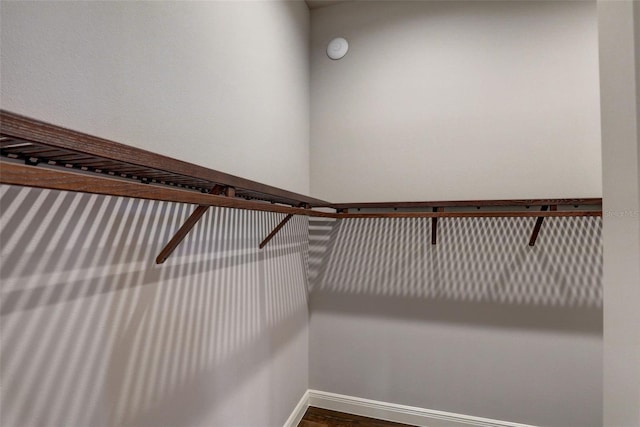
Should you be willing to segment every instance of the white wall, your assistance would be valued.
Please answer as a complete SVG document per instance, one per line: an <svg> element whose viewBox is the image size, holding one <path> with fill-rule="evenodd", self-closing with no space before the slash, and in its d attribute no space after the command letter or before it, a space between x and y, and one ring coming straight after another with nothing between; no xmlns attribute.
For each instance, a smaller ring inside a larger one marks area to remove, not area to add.
<svg viewBox="0 0 640 427"><path fill-rule="evenodd" d="M376 1L352 2L311 11L311 189L314 196L334 201L432 200L601 196L601 178L597 19L595 2L430 2ZM340 61L331 61L325 54L327 42L338 35L350 42L350 52Z"/></svg>
<svg viewBox="0 0 640 427"><path fill-rule="evenodd" d="M2 108L39 119L301 193L308 193L309 79L308 45L309 13L303 2L2 2L1 95Z"/></svg>
<svg viewBox="0 0 640 427"><path fill-rule="evenodd" d="M545 246L546 221L536 250L523 246L498 254L490 271L483 271L486 253L424 246L426 231L417 221L378 224L346 226L332 257L320 261L311 303L311 360L308 368L305 223L297 222L262 253L254 248L278 218L223 210L212 211L168 263L156 268L151 260L190 210L180 205L1 187L3 425L281 425L309 383L313 388L400 403L507 420L565 426L599 425L601 417L602 364L598 239L570 248L571 255L597 261L574 264L592 279L582 282L555 263L558 244ZM471 198L596 196L600 194L599 122L596 17L594 3L454 2L375 2L339 5L312 12L312 190L315 196L338 200L465 199ZM308 191L308 13L301 2L111 3L2 2L2 108L300 192ZM334 34L349 37L353 49L341 62L330 62L324 55L325 44ZM597 236L598 226L582 236L576 227L562 231L578 239ZM516 223L519 238L531 228L531 221ZM418 59L409 52L427 52Z"/></svg>
<svg viewBox="0 0 640 427"><path fill-rule="evenodd" d="M337 201L432 200L601 196L601 168L598 63L598 20L596 2L382 2L352 2L312 11L311 80L311 188L315 196ZM602 425L602 260L599 219L558 219L545 221L535 248L526 245L535 219L441 220L438 245L430 246L430 221L411 220L347 221L323 225L315 220L311 233L312 291L310 297L310 385L313 389L414 406L535 425L584 427ZM350 52L336 63L325 56L326 43L337 35L349 39Z"/></svg>
<svg viewBox="0 0 640 427"><path fill-rule="evenodd" d="M603 208L605 212L604 223L604 426L640 426L640 315L638 309L640 300L640 120L640 6L637 2L624 1L614 2L598 2L599 22L602 125L603 181L604 191Z"/></svg>
<svg viewBox="0 0 640 427"><path fill-rule="evenodd" d="M2 296L1 343L2 410L0 424L9 427L63 426L282 426L308 386L308 326L306 257L307 237L306 219L295 219L261 252L256 247L282 216L220 209L210 210L173 256L162 267L154 264L155 256L192 210L192 206L1 186L0 191L0 223ZM308 10L302 2L2 2L2 108L295 191L308 192Z"/></svg>
<svg viewBox="0 0 640 427"><path fill-rule="evenodd" d="M335 224L312 220L310 253L312 270L310 302L310 387L314 389L411 406L541 426L578 427L602 426L602 259L600 218L557 218L545 220L535 248L527 245L535 218L486 218L478 219L446 219L439 221L438 244L430 245L430 220L413 219L346 220Z"/></svg>

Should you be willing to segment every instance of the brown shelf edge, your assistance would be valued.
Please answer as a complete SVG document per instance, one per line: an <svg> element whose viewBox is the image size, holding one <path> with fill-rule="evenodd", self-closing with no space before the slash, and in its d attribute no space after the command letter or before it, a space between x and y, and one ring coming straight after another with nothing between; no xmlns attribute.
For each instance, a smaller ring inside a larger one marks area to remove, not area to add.
<svg viewBox="0 0 640 427"><path fill-rule="evenodd" d="M264 195L267 200L270 196L280 199L292 200L294 206L305 202L313 207L330 205L329 202L278 188L236 176L189 163L141 149L65 128L4 110L0 110L0 132L3 136L12 137L101 158L133 165L145 168L149 168L207 181L213 184L219 184Z"/></svg>
<svg viewBox="0 0 640 427"><path fill-rule="evenodd" d="M395 212L373 213L357 213L335 214L337 218L352 219L383 218L488 218L503 217L507 218L524 217L530 218L547 217L599 217L603 215L601 211L582 210L580 211L566 211L544 212L508 211L490 211L468 212Z"/></svg>
<svg viewBox="0 0 640 427"><path fill-rule="evenodd" d="M483 207L536 206L554 205L563 206L585 205L594 206L602 205L602 198L568 198L566 199L512 199L490 200L469 200L447 201L423 201L401 202L372 202L350 203L334 203L327 206L337 210L344 209L355 209L359 208L368 209L411 208L427 208L450 207Z"/></svg>
<svg viewBox="0 0 640 427"><path fill-rule="evenodd" d="M302 208L279 205L266 202L249 201L237 198L202 193L169 187L138 183L133 181L46 167L25 165L12 162L0 161L0 184L6 184L64 191L70 191L113 196L128 197L172 202L279 213L316 217L343 219L388 218L462 218L485 217L569 217L602 216L602 211L587 210L573 211L514 211L424 212L334 213Z"/></svg>
<svg viewBox="0 0 640 427"><path fill-rule="evenodd" d="M24 165L11 162L0 161L0 183L38 188L134 198L230 208L310 216L335 218L336 214L263 202L250 201L236 198L196 192L163 186L138 183L133 181L107 177L97 176L75 172L35 166Z"/></svg>

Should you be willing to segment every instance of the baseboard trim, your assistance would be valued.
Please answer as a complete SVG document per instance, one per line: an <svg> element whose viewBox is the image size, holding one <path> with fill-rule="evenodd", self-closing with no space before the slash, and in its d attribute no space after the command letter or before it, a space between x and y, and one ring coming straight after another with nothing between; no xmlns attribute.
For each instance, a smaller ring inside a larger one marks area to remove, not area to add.
<svg viewBox="0 0 640 427"><path fill-rule="evenodd" d="M297 427L304 415L309 405L309 389L304 394L285 423L283 427Z"/></svg>
<svg viewBox="0 0 640 427"><path fill-rule="evenodd" d="M302 400L306 400L306 406L297 422L299 422L308 406L312 406L326 409L395 422L425 427L534 427L529 425L440 411L402 405L315 390L308 390ZM297 424L287 424L286 427L295 427ZM297 406L292 417L300 410Z"/></svg>

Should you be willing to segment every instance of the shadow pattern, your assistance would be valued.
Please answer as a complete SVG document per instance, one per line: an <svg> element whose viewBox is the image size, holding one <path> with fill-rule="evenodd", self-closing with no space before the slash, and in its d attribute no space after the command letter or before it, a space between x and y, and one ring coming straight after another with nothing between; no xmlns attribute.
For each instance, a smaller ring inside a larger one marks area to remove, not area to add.
<svg viewBox="0 0 640 427"><path fill-rule="evenodd" d="M285 215L211 208L179 248L161 267L154 263L155 256L192 211L192 206L167 203L5 186L0 186L1 297L0 312L1 425L8 427L54 426L215 425L211 414L224 409L230 398L277 354L302 336L306 352L308 229L307 218L296 217L261 251L257 244ZM281 425L280 414L276 414L265 423ZM301 377L299 394L306 388L306 379Z"/></svg>
<svg viewBox="0 0 640 427"><path fill-rule="evenodd" d="M527 246L536 218L441 218L438 224L438 243L431 246L431 220L418 218L388 219L310 220L310 284L312 291L396 297L420 298L461 302L483 302L570 307L602 308L602 272L601 217L571 217L567 218L546 218L535 247Z"/></svg>

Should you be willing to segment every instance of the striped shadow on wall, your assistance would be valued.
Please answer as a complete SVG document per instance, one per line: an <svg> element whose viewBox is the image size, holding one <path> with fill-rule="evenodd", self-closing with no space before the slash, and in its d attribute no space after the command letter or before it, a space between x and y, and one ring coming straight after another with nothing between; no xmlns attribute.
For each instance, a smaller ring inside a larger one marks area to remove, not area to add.
<svg viewBox="0 0 640 427"><path fill-rule="evenodd" d="M431 224L429 219L352 219L332 221L314 218L310 220L311 286L313 291L398 297L411 297L462 302L487 302L510 304L600 308L602 304L602 255L601 236L602 220L598 217L572 217L568 218L546 218L535 247L527 246L527 240L536 218L440 218L437 245L431 245Z"/></svg>
<svg viewBox="0 0 640 427"><path fill-rule="evenodd" d="M4 186L0 186L2 261L0 272L2 282L1 327L2 426L194 425L206 418L216 425L215 411L229 405L228 397L254 379L265 361L306 331L308 227L306 218L297 217L262 251L256 249L260 241L285 215L225 209L211 209L167 263L158 267L153 260L158 252L194 208L188 205Z"/></svg>

